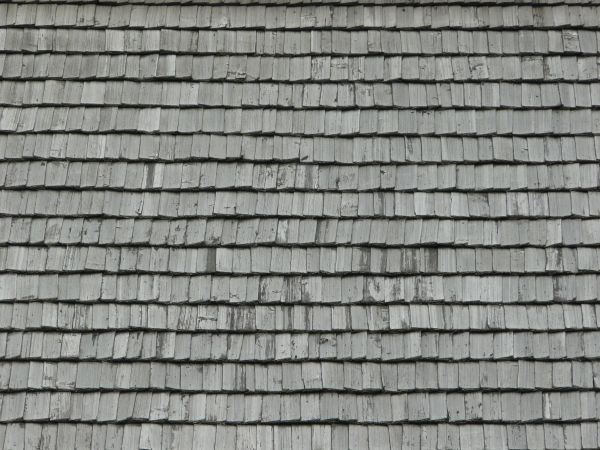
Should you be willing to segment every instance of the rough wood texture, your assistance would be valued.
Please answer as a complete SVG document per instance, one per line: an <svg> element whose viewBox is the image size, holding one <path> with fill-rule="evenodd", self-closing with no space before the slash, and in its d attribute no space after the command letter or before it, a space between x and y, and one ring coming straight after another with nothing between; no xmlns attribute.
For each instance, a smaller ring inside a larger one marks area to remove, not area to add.
<svg viewBox="0 0 600 450"><path fill-rule="evenodd" d="M595 1L431 0L288 1L168 0L66 1L21 0L0 4L0 449L224 449L360 450L435 449L596 449L600 447L600 215L600 8Z"/></svg>

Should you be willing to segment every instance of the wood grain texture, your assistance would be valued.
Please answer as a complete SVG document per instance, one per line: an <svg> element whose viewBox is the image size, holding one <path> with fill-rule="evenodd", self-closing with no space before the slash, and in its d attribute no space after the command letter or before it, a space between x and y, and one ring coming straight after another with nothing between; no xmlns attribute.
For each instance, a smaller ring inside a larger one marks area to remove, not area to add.
<svg viewBox="0 0 600 450"><path fill-rule="evenodd" d="M454 0L326 2L181 0L53 1L23 0L0 4L0 449L258 449L327 450L466 449L598 449L600 437L600 86L599 80L600 6L588 0L535 2Z"/></svg>

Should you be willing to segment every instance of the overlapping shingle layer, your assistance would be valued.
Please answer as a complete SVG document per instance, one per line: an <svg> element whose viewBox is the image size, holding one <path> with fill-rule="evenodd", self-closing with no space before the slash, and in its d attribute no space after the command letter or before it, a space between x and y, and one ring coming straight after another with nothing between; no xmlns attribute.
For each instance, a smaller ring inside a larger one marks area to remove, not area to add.
<svg viewBox="0 0 600 450"><path fill-rule="evenodd" d="M77 2L33 1L0 4L0 449L385 449L596 449L600 444L600 87L599 78L600 8L595 1L386 1L330 2L262 1L158 1Z"/></svg>

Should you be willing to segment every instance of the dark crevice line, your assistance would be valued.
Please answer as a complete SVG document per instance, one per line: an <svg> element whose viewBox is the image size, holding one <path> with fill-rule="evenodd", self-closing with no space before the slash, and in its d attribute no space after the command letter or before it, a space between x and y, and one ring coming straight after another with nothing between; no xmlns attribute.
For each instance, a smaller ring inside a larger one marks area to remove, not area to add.
<svg viewBox="0 0 600 450"><path fill-rule="evenodd" d="M247 389L216 389L212 390L204 389L161 388L147 386L149 387L118 388L102 387L95 388L81 387L75 387L71 389L59 388L34 388L28 387L6 388L0 389L0 395L28 393L63 393L78 394L101 393L131 393L154 394L178 394L189 395L193 394L220 395L252 395L269 396L278 395L287 396L305 394L341 394L352 397L389 396L408 394L415 394L460 393L504 394L508 393L523 394L538 393L542 394L555 393L573 393L577 392L594 393L600 393L600 387L554 387L545 389L536 387L528 388L517 387L503 388L470 388L466 387L460 388L424 388L389 390L378 388L365 388L361 389L348 387L340 388L316 388L269 390L259 389L255 390Z"/></svg>
<svg viewBox="0 0 600 450"><path fill-rule="evenodd" d="M501 106L497 107L491 106L440 106L436 105L418 106L395 106L391 105L351 106L283 106L275 104L259 105L220 105L192 104L173 105L140 103L133 104L115 103L32 103L9 103L0 101L0 107L24 109L41 108L76 108L97 109L110 108L143 110L148 108L166 110L227 110L286 111L290 112L303 111L319 111L330 112L334 111L347 112L354 111L358 112L365 111L418 111L423 112L472 111L476 112L505 111L568 111L572 112L585 111L600 111L600 105L567 107L563 106Z"/></svg>
<svg viewBox="0 0 600 450"><path fill-rule="evenodd" d="M486 166L490 165L507 166L542 166L546 167L576 164L581 165L595 164L600 163L600 156L596 159L590 159L542 161L509 160L503 159L461 160L441 160L437 161L429 160L415 160L395 161L390 159L350 162L342 162L327 160L310 160L296 157L296 158L275 157L268 159L247 158L239 157L226 157L222 158L198 156L178 156L171 158L158 157L154 158L149 157L117 156L98 157L42 156L28 155L22 156L8 155L2 155L0 165L8 165L18 163L32 163L36 162L53 163L58 162L91 164L92 163L108 164L115 163L142 164L192 164L203 163L273 165L320 166L351 167L384 166L393 168L411 166L438 166L442 167L453 166Z"/></svg>
<svg viewBox="0 0 600 450"><path fill-rule="evenodd" d="M456 24L452 25L434 26L430 25L402 26L395 25L389 26L383 24L379 26L373 25L353 25L349 26L333 25L297 26L281 26L251 25L246 26L190 25L133 25L89 24L81 25L77 23L65 24L8 23L0 23L0 29L12 30L27 29L60 30L76 30L80 31L99 30L144 31L149 30L160 31L164 30L177 32L202 31L252 31L269 33L270 32L297 32L330 31L359 32L363 31L422 32L462 31L471 32L476 31L509 32L532 31L561 31L565 30L574 31L600 31L600 26L591 24L578 23L580 24L567 23L560 25L540 24L507 25L485 24L478 26ZM596 9L594 4L576 3L580 6ZM60 6L64 6L78 4L74 2L60 3L51 2ZM399 2L393 3L383 3L378 6L400 6ZM545 5L534 5L540 9L544 6L554 9L555 3ZM149 8L165 4L166 2L158 3L148 3ZM420 7L425 4L412 2L410 6ZM498 3L499 7L510 6L506 3ZM368 2L360 2L361 6L368 6ZM252 4L245 3L237 6L245 7ZM298 7L299 3L293 3L289 7ZM349 3L345 2L339 7L346 7ZM181 6L189 6L189 3L182 3ZM212 3L211 6L226 6ZM126 4L135 4L135 1L130 1ZM518 6L528 6L520 2ZM310 5L315 7L315 2ZM98 5L105 2L97 2ZM322 6L325 2L319 2ZM56 13L62 12L57 9ZM42 3L38 1L36 5ZM435 5L440 6L439 2Z"/></svg>
<svg viewBox="0 0 600 450"><path fill-rule="evenodd" d="M496 301L477 300L469 301L434 299L430 300L425 299L383 301L376 302L367 300L350 302L316 301L312 302L300 301L274 301L254 300L244 301L210 300L171 301L159 298L139 300L135 299L115 299L99 298L91 300L51 298L5 298L0 300L0 305L60 304L91 306L100 304L105 305L153 306L168 307L194 307L199 306L218 307L241 308L251 309L255 307L277 307L288 308L296 306L301 306L309 308L332 307L350 307L359 306L364 308L371 307L378 307L384 309L389 306L429 306L462 307L478 306L487 307L510 307L514 306L535 307L570 306L577 307L581 305L600 307L600 303L597 299L589 300L572 300L560 299L545 301L520 300ZM594 328L581 328L587 332ZM530 331L540 331L534 329Z"/></svg>
<svg viewBox="0 0 600 450"><path fill-rule="evenodd" d="M418 6L477 6L481 5L486 6L530 6L535 7L540 6L539 1L533 0L526 2L511 0L504 1L484 0L447 0L445 4L438 1L424 0L418 3ZM262 1L248 0L243 2L243 6L316 6L314 1L291 0L285 1L272 1L268 0ZM389 2L385 0L381 1L365 0L367 1L347 0L324 0L317 4L324 6L337 6L341 7L358 5L365 6L388 6ZM216 4L208 0L162 0L159 5L194 5L213 6ZM68 3L71 5L89 5L94 4L98 5L119 6L125 5L122 1L98 0L78 0ZM557 6L566 5L570 6L591 5L596 4L590 0L559 0L552 2L549 6ZM156 6L156 1L128 0L126 4L138 4L152 6ZM414 0L397 0L393 4L399 6L415 6ZM31 5L30 1L15 0L10 2L19 5ZM52 4L55 0L38 0L42 4ZM223 6L231 6L231 1L224 1Z"/></svg>
<svg viewBox="0 0 600 450"><path fill-rule="evenodd" d="M289 133L282 133L255 131L242 132L246 136L268 137L283 136L306 138L311 137L336 138L361 137L459 137L474 138L497 137L514 137L518 138L537 137L572 137L585 136L594 137L600 135L593 130L583 132L567 134L563 133L537 133L515 134L511 132L501 133L488 133L484 134L468 133L461 134L455 133L442 133L394 132L356 132L344 134L330 134L320 133L310 134L293 132ZM202 134L209 134L217 136L239 136L240 132L226 132L204 131L200 130L187 132L173 131L157 131L148 132L136 129L123 129L119 130L111 130L123 134L134 134L142 136L158 136L162 135L177 136L188 136ZM42 130L0 130L0 135L22 135L36 133L42 134L49 131L49 129ZM73 131L80 132L87 135L105 135L107 130L92 130L88 131L76 130L61 130L64 134L68 134Z"/></svg>
<svg viewBox="0 0 600 450"><path fill-rule="evenodd" d="M489 335L512 334L511 340L515 338L517 334L531 336L545 335L550 337L564 335L580 337L600 333L600 326L573 330L555 329L537 330L529 328L524 331L511 329L487 330L475 329L467 330L415 329L408 328L393 330L363 330L318 330L314 331L296 330L283 330L282 332L291 336L314 335L321 335L321 339L333 336L338 337L362 335L369 336L375 336L375 340L385 334L406 334L419 333L421 341L436 335L438 340L443 339L447 336L466 335L479 337ZM130 331L126 329L125 333L131 335L147 334L152 335L167 335L183 336L188 335L192 337L199 334L211 334L215 336L232 337L241 337L248 334L244 332L238 332L234 330L190 330L176 329L160 330L139 327ZM418 353L389 358L398 361L408 360L413 362L422 359L430 359L442 361L460 361L477 360L481 358L464 357L455 359L451 357L444 358L435 356L428 356L428 352L420 349ZM42 334L58 337L73 334L69 331L63 330L43 329L39 327L35 329L6 330L2 331L6 336L27 335L32 335L40 330ZM523 349L529 350L527 355L513 355L496 358L500 360L534 360L571 361L567 356L556 357L535 356L533 350L529 349L524 344ZM75 332L83 336L90 336L93 342L102 335L116 334L114 330L80 330ZM230 356L226 356L221 349L216 352L206 352L212 355L205 360L225 361L230 360ZM581 349L581 356L575 356L573 360L595 360L600 358L600 354L595 355L593 350L592 357L584 356L585 350ZM282 362L316 358L308 356L304 358L290 356L282 358ZM370 360L366 356L352 357L339 357L339 360ZM281 334L272 330L264 330L254 336ZM84 360L96 358L78 356L73 358ZM126 359L143 361L138 357L122 357ZM156 356L162 359L178 359L174 356L170 357ZM264 361L252 358L248 360L259 362ZM267 361L273 361L276 356L271 356ZM338 357L329 357L328 360L337 360ZM97 358L102 361L113 357ZM7 359L20 359L10 355ZM157 354L163 353L160 349L156 349ZM386 361L381 356L376 359ZM215 356L217 352L223 356ZM35 359L45 359L43 356ZM513 349L513 353L518 352ZM242 354L241 350L237 352Z"/></svg>
<svg viewBox="0 0 600 450"><path fill-rule="evenodd" d="M43 363L59 363L66 362L79 364L96 363L100 365L108 363L116 365L133 363L148 364L156 363L182 366L210 364L214 365L229 364L240 366L254 365L261 366L274 365L278 366L289 365L300 365L304 363L335 363L342 365L346 363L357 364L369 363L379 365L397 364L406 365L418 363L433 364L452 364L457 366L475 363L493 364L526 362L531 363L573 363L592 364L600 362L600 356L584 357L566 357L562 358L540 357L502 357L496 358L492 356L487 358L447 358L423 356L394 357L390 358L373 357L369 358L357 357L320 357L252 359L216 358L185 358L163 357L141 358L81 357L17 357L11 356L2 358L2 364L16 363L23 364L30 362ZM576 385L575 389L600 390L599 385L584 387ZM481 390L481 388L471 388L475 390ZM461 392L467 388L460 388ZM411 388L408 392L415 392ZM558 390L561 388L552 388Z"/></svg>
<svg viewBox="0 0 600 450"><path fill-rule="evenodd" d="M58 214L46 214L42 213L38 214L14 212L15 213L1 212L0 218L5 217L16 218L58 218L107 219L153 219L162 218L171 220L182 219L217 219L230 220L255 218L262 219L324 219L379 219L383 220L390 219L427 219L460 220L474 220L493 219L494 221L525 220L540 219L555 220L600 218L600 215L589 214L584 216L573 214L566 216L504 216L500 217L486 216L462 216L414 215L410 216L394 215L387 216L383 215L343 216L334 216L314 215L306 214L293 216L279 215L255 215L257 214L235 215L214 214L208 215L203 214L175 215L171 216L167 215L150 215L152 216L132 215L91 214L81 213L73 213L72 215Z"/></svg>
<svg viewBox="0 0 600 450"><path fill-rule="evenodd" d="M321 189L297 188L274 188L230 187L217 188L213 187L201 188L196 187L190 188L182 188L158 187L150 189L138 188L126 188L119 186L86 187L58 185L43 185L41 186L0 186L6 192L44 192L51 191L60 192L64 191L75 192L119 192L124 194L133 193L201 193L222 192L234 189L236 193L294 193L317 194L333 194L340 193L344 194L383 193L399 193L407 194L426 193L430 194L437 193L489 194L500 193L508 194L527 193L562 193L566 192L573 193L578 192L583 193L600 192L600 186L585 188L575 187L569 188L565 187L549 188L522 188L516 189L500 188L480 190L473 188L464 188L460 189L454 188L414 189L378 188L360 190L327 188Z"/></svg>
<svg viewBox="0 0 600 450"><path fill-rule="evenodd" d="M441 84L475 84L479 85L483 83L522 84L537 84L541 85L562 83L573 84L590 85L598 83L598 78L582 79L564 79L560 78L544 79L512 79L496 78L474 79L428 79L411 78L403 79L399 78L389 79L341 79L337 80L310 78L300 80L256 78L245 79L235 78L196 78L192 76L176 75L156 75L145 77L117 76L87 76L79 77L67 76L63 77L53 76L30 76L18 77L10 75L1 77L3 81L23 82L32 81L61 81L84 82L89 81L108 82L127 81L144 83L145 82L177 82L208 83L213 82L238 84L253 83L297 84L301 85L314 84L324 85L355 84L391 84L396 83L403 84L407 83L412 84L432 85Z"/></svg>
<svg viewBox="0 0 600 450"><path fill-rule="evenodd" d="M16 328L0 328L0 331L4 331L13 332L18 331L59 332L93 332L97 333L112 332L125 332L146 331L150 332L169 331L173 331L168 328L147 328L135 326L128 326L121 328L99 328L93 329L57 327L38 327ZM242 335L271 334L275 335L280 334L323 334L324 330L275 330L255 329L249 330L233 329L217 329L209 330L205 329L189 330L184 330L196 334L231 334ZM473 331L484 332L479 329L462 329L418 328L409 328L411 329L377 330L360 329L352 330L333 330L337 332L364 332L371 331L382 335L387 334L392 334L422 332L434 332L436 331L454 334L460 334ZM503 327L485 330L489 333L510 332L529 332L532 328L510 328ZM589 329L563 328L559 329L545 330L549 332L597 331L600 331L599 328Z"/></svg>
<svg viewBox="0 0 600 450"><path fill-rule="evenodd" d="M325 272L326 271L296 272L287 271L280 274L282 275L311 275L340 277L346 275L394 276L403 275L448 275L452 274L461 276L472 275L480 276L487 275L527 275L531 276L546 275L581 275L585 274L594 275L600 274L600 268L593 270L587 269L583 270L567 271L557 271L553 270L522 272L497 271L491 270L477 272L477 271L446 272L432 271L413 271L405 270L397 272L379 272L363 270L353 271ZM66 269L59 270L51 269L42 270L12 269L3 268L0 273L7 274L24 274L37 275L42 274L46 275L53 274L119 274L123 275L130 274L146 274L189 275L226 275L232 277L245 277L253 275L264 275L268 273L272 275L277 275L277 272L220 272L213 270L186 272L173 271L165 269L164 271L155 271L139 269L122 269L108 270L76 269L72 270Z"/></svg>
<svg viewBox="0 0 600 450"><path fill-rule="evenodd" d="M318 224L327 224L334 221L345 223L366 221L375 222L385 221L389 223L401 222L418 223L422 225L427 225L429 221L447 219L422 219L418 218L406 219L401 218L371 219L357 218L347 217L334 219L329 217L321 217L318 219L309 219L297 218L293 219L302 223L311 220L316 220ZM579 224L587 222L598 222L598 218L585 217L574 219L542 219L534 217L527 219L516 219L504 218L503 221L519 223L524 221L530 223L546 224L550 220L564 222L569 222L574 221ZM191 222L190 218L168 218L156 216L152 219L139 218L122 220L144 221L149 221L153 223L167 222L171 223L182 222ZM489 219L463 219L449 220L456 222L475 222L479 224L488 223L494 223L503 220ZM251 222L256 220L261 221L260 217L235 217L227 221ZM17 215L9 217L15 222L23 220L38 218L35 216L22 216ZM72 218L64 216L64 220L71 222L81 220L85 223L95 219L90 219L83 217ZM581 245L596 246L596 242L586 244L582 242L576 245ZM20 244L16 241L0 241L4 243ZM222 217L215 219L208 219L208 221L223 221ZM144 241L140 241L131 245L145 244L149 243ZM216 244L222 242L216 238L212 242ZM277 243L274 241L267 241L262 244ZM280 216L281 221L290 220ZM443 245L452 245L452 242L447 242ZM422 245L414 241L413 245ZM428 242L423 245L431 244L435 244L432 242ZM91 241L86 244L94 245ZM130 245L126 242L121 245ZM67 242L61 242L64 244L71 244ZM436 241L435 245L441 245ZM111 218L105 220L116 220ZM552 244L552 246L563 244L558 244ZM233 241L229 244L236 244ZM41 240L39 244L44 244ZM501 244L492 244L496 246ZM568 246L573 244L566 244Z"/></svg>
<svg viewBox="0 0 600 450"><path fill-rule="evenodd" d="M297 249L322 248L335 249L339 248L363 250L372 249L409 249L413 250L424 249L439 249L443 245L443 249L503 250L522 249L552 249L556 250L569 249L600 249L600 242L572 244L553 244L549 245L529 244L492 244L488 245L482 244L456 244L445 242L443 244L436 243L412 243L404 244L400 243L394 244L361 242L353 243L323 243L319 242L309 243L285 243L281 242L239 243L207 243L151 244L147 242L137 243L115 243L75 242L70 243L54 242L47 243L41 242L28 242L0 242L0 248L11 248L16 246L20 248L41 248L45 249L58 248L69 248L78 247L85 248L126 249L167 249L172 250L199 249L213 249L217 248L234 250L239 249L265 248L276 249Z"/></svg>
<svg viewBox="0 0 600 450"><path fill-rule="evenodd" d="M421 52L390 52L376 51L365 53L312 52L284 53L271 53L251 51L238 52L223 50L224 51L186 50L152 49L148 50L105 50L95 49L87 51L79 49L75 50L59 49L47 49L41 50L25 48L8 48L4 47L1 54L30 55L50 54L81 55L179 55L202 56L252 56L275 57L303 57L307 56L338 57L390 57L394 56L413 57L479 57L483 56L494 57L549 57L553 56L576 57L597 57L598 53L592 52L573 51L551 52L533 52L527 51L510 53L456 52L425 53ZM42 30L40 27L34 30Z"/></svg>
<svg viewBox="0 0 600 450"><path fill-rule="evenodd" d="M218 109L229 110L253 111L257 110L266 111L287 111L291 112L302 111L316 111L367 112L371 111L386 112L402 111L431 112L472 111L492 111L496 112L507 111L526 111L535 113L544 111L561 112L575 112L590 111L590 116L593 111L600 111L600 105L571 107L559 106L520 106L481 107L471 106L395 106L391 105L355 106L306 106L298 107L282 106L273 104L267 105L239 105L234 106L222 105L203 105L199 104L187 105L158 105L134 103L128 104L121 103L109 104L100 103L94 104L73 103L69 104L58 103L53 104L9 105L0 103L0 107L6 110L19 110L23 111L34 110L53 110L58 108L87 110L92 109L108 110L115 109L120 111L131 110L159 109L168 111L191 110L201 111ZM373 132L377 136L384 133ZM210 132L210 134L218 134L218 132ZM43 134L52 134L52 131ZM571 137L572 134L565 134ZM239 132L235 134L245 134Z"/></svg>
<svg viewBox="0 0 600 450"><path fill-rule="evenodd" d="M425 280L432 279L433 277L442 279L447 278L456 278L457 276L465 279L471 276L460 273L445 273L437 275L417 274L379 274L376 278L390 278L416 280ZM539 279L556 280L557 278L572 279L579 277L577 273L561 273L557 274L525 275L518 274L491 276L486 275L484 278L491 278L505 280L514 278L519 279L530 279L535 278ZM301 275L260 273L250 274L251 277L260 279L263 278L268 279L272 277L284 279L301 279L304 277L312 277L312 275ZM372 278L368 276L350 274L340 275L324 274L319 276L325 278L329 278L333 277L342 279L347 278L361 278L365 279ZM176 277L182 276L187 278L192 277L202 277L205 275L199 274L174 275L166 274L168 275L155 274L159 277L165 276ZM54 276L70 276L69 272L51 274ZM573 298L556 297L566 301L577 301ZM219 276L230 277L232 274L213 274ZM132 274L123 274L122 277L127 277ZM597 299L589 299L594 301Z"/></svg>
<svg viewBox="0 0 600 450"><path fill-rule="evenodd" d="M440 424L459 425L500 425L504 426L511 425L542 425L546 424L565 425L597 424L597 418L575 419L539 419L525 420L517 419L505 420L494 419L486 420L480 419L466 420L434 419L430 420L416 419L379 420L375 418L371 420L343 419L292 419L288 420L282 419L270 419L264 418L248 420L184 419L158 419L152 420L144 418L137 418L126 417L119 419L104 419L94 420L77 418L67 419L62 418L58 419L31 419L13 418L0 420L0 423L20 424L31 423L38 423L43 425L58 424L97 425L124 424L129 426L146 424L169 425L202 424L210 425L235 426L268 425L281 426L340 425L375 425L379 426L392 425L435 425Z"/></svg>
<svg viewBox="0 0 600 450"><path fill-rule="evenodd" d="M201 214L176 214L171 216L164 214L146 216L140 215L124 215L73 213L72 215L57 214L8 212L5 211L0 213L0 217L39 218L55 218L59 217L66 218L100 219L150 219L163 218L172 220L179 219L221 219L228 220L256 218L263 219L273 218L286 219L321 219L325 218L332 219L346 219L350 218L359 219L425 219L472 220L491 219L497 221L543 219L572 219L599 218L600 215L589 214L584 216L575 214L560 216L519 215L495 217L489 215L455 216L425 215L413 215L409 216L397 215L374 215L330 216L305 214L301 215L269 215L245 214L247 215L235 214L228 215L220 214L213 214L209 215Z"/></svg>
<svg viewBox="0 0 600 450"><path fill-rule="evenodd" d="M137 363L144 364L161 363L181 366L193 364L200 366L204 364L220 365L224 363L231 364L235 366L267 366L300 365L311 362L320 362L335 363L339 365L346 363L358 364L371 363L382 365L399 363L404 366L423 363L428 364L442 363L446 364L459 365L475 363L494 364L502 365L503 364L523 362L560 363L585 363L590 365L600 362L600 356L551 357L543 356L465 357L458 358L433 356L411 356L401 357L397 356L388 358L377 357L347 356L338 357L332 356L282 357L278 358L272 357L261 359L252 358L236 359L232 357L201 357L197 358L168 356L138 357L114 357L108 356L102 357L88 356L82 357L76 356L32 357L26 356L20 357L12 355L3 357L1 362L6 364L13 363L23 364L33 362L41 362L54 363L66 361L81 364L94 363L100 365L107 363L115 365ZM176 333L180 334L189 334L193 337L194 333ZM594 388L600 389L600 386L588 386ZM538 332L534 334L552 334ZM102 333L85 333L94 335Z"/></svg>
<svg viewBox="0 0 600 450"><path fill-rule="evenodd" d="M374 138L435 138L488 139L496 137L509 137L516 139L549 137L554 139L571 138L579 136L600 137L600 132L564 133L540 133L536 134L490 133L483 134L467 133L463 134L453 133L438 134L411 132L374 132L364 133L356 132L345 134L334 134L328 135L320 134L262 132L233 132L197 131L193 132L159 131L148 132L137 130L116 130L110 129L89 131L77 130L23 130L19 131L9 130L0 130L0 136L65 135L98 136L105 136L109 134L129 137L136 136L142 137L147 136L164 137L203 135L218 137L244 137L261 138L265 137L280 138L287 137L333 139Z"/></svg>

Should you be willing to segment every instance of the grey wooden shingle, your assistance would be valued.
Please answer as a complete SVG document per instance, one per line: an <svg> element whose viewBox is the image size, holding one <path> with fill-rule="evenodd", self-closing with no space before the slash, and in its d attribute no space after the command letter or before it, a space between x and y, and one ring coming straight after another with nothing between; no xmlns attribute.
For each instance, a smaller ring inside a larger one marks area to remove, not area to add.
<svg viewBox="0 0 600 450"><path fill-rule="evenodd" d="M597 448L596 393L599 318L596 234L599 229L597 114L597 7L590 3L480 5L469 0L445 5L364 3L223 5L215 4L57 4L29 3L0 5L0 40L6 51L0 58L0 216L0 389L0 448L38 448L205 448Z"/></svg>

